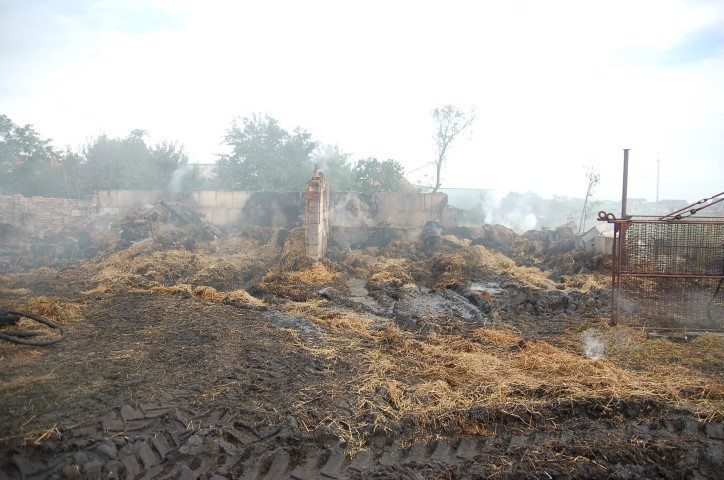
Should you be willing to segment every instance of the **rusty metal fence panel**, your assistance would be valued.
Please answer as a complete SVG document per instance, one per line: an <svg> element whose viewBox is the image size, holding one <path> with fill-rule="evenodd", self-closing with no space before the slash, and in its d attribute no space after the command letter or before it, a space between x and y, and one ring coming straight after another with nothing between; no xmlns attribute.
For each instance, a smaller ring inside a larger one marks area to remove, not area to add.
<svg viewBox="0 0 724 480"><path fill-rule="evenodd" d="M679 220L666 220L650 217L633 217L623 220L615 219L614 241L612 307L612 322L634 327L660 330L724 332L724 232L724 218L720 217Z"/></svg>

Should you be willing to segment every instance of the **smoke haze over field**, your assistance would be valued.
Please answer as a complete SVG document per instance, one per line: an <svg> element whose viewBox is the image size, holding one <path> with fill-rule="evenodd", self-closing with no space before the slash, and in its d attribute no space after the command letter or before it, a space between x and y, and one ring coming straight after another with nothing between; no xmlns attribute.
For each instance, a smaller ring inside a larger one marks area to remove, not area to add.
<svg viewBox="0 0 724 480"><path fill-rule="evenodd" d="M138 127L149 131L153 140L181 141L194 163L212 163L223 150L222 141L233 117L266 111L290 130L298 125L310 131L320 143L337 144L355 160L363 158L394 159L403 164L411 181L433 183L434 166L420 168L436 159L431 110L448 102L465 110L475 104L478 112L471 139L456 139L443 170L443 186L535 192L543 196L586 194L585 166L591 164L602 175L596 198L620 198L622 148L631 148L630 197L656 198L656 167L660 159L660 197L695 200L724 190L724 2L700 0L580 2L576 1L446 2L298 2L283 0L265 2L117 1L84 0L77 2L0 0L0 112L20 124L32 123L43 137L53 137L55 145L75 148L103 132L119 137Z"/></svg>

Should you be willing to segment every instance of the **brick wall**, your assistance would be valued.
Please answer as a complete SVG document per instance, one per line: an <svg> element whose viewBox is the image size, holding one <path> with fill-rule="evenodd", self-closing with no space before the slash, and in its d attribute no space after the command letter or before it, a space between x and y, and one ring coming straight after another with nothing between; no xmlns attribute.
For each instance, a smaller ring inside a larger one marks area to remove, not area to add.
<svg viewBox="0 0 724 480"><path fill-rule="evenodd" d="M327 180L323 173L316 171L313 175L310 181L306 184L304 197L305 203L305 231L306 237L307 255L312 258L318 259L326 256L327 240L329 229L328 219L329 211L329 190Z"/></svg>
<svg viewBox="0 0 724 480"><path fill-rule="evenodd" d="M78 200L70 199L35 197L26 197L19 195L0 195L0 223L6 223L22 229L31 234L41 237L50 234L55 234L76 225L81 218L87 215L87 211Z"/></svg>
<svg viewBox="0 0 724 480"><path fill-rule="evenodd" d="M292 227L300 224L303 215L308 238L308 254L317 259L326 254L327 239L333 239L341 244L359 243L368 237L370 229L381 225L395 228L399 237L409 240L417 239L426 221L434 220L446 227L455 225L455 218L446 218L447 197L444 193L428 194L406 193L381 193L371 194L331 192L323 172L315 172L304 193L284 192L244 192L200 191L186 192L182 201L205 215L206 220L218 226L234 226L251 225ZM99 191L94 200L85 202L68 199L0 195L0 222L21 228L30 234L42 237L83 225L94 215L111 215L121 217L145 204L153 204L164 197L168 201L175 201L179 198L168 198L165 191Z"/></svg>
<svg viewBox="0 0 724 480"><path fill-rule="evenodd" d="M444 229L456 226L458 220L447 208L447 195L443 193L417 193L395 192L366 193L346 192L333 192L331 197L329 221L330 227L330 237L339 244L345 246L363 243L370 235L370 230L379 227L386 228L395 239L413 241L418 239L425 224L429 221L439 222Z"/></svg>

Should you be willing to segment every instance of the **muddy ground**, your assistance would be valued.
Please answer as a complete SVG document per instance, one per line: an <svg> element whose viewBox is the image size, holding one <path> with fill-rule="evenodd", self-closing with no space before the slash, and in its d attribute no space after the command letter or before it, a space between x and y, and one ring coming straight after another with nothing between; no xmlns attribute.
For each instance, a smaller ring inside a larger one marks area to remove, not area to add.
<svg viewBox="0 0 724 480"><path fill-rule="evenodd" d="M720 478L723 459L724 343L717 336L663 338L621 326L607 326L610 291L605 258L587 256L555 242L498 229L475 242L460 231L431 243L399 242L351 250L332 248L328 260L314 263L299 253L299 230L251 229L214 240L198 236L192 227L164 231L132 245L94 238L93 255L38 255L14 245L11 256L0 257L0 307L43 315L67 327L66 340L44 348L0 342L0 478L422 478ZM13 329L41 329L26 319Z"/></svg>

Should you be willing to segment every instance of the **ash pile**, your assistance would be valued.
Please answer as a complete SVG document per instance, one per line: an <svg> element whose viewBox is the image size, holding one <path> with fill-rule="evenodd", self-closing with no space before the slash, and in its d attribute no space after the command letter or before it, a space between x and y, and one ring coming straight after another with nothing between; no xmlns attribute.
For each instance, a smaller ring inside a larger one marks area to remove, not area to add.
<svg viewBox="0 0 724 480"><path fill-rule="evenodd" d="M479 229L459 228L447 231L428 225L417 241L390 240L379 246L365 246L352 250L332 247L328 253L356 291L325 289L320 294L331 302L354 303L360 309L395 320L400 328L424 333L435 331L457 332L478 328L503 320L513 323L540 325L542 330L552 328L550 322L530 322L531 318L547 319L573 317L598 319L610 313L610 261L606 255L600 255L576 249L575 236L565 228L555 234L534 231L519 235L503 226L485 226Z"/></svg>
<svg viewBox="0 0 724 480"><path fill-rule="evenodd" d="M191 250L195 241L199 240L204 241L215 240L224 237L224 233L217 227L205 221L202 215L192 209L184 208L181 203L170 204L162 200L153 205L146 205L130 213L120 221L111 224L111 229L118 232L121 248L128 247L140 241L157 241L169 248L182 247Z"/></svg>

